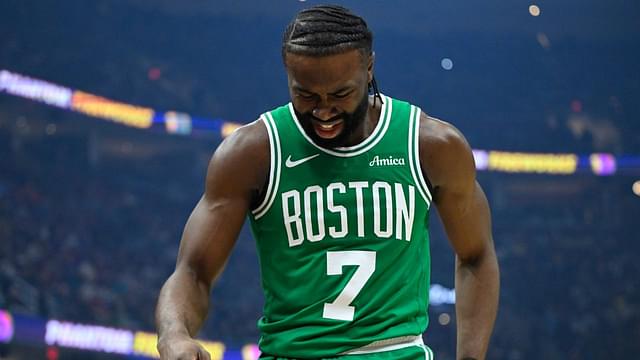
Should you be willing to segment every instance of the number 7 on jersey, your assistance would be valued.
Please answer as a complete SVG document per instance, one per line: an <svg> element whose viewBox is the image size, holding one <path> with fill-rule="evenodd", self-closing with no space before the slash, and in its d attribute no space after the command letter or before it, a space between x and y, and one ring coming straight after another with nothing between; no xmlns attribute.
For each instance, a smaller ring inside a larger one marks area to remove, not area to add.
<svg viewBox="0 0 640 360"><path fill-rule="evenodd" d="M327 275L343 275L343 266L358 266L352 277L347 283L343 290L332 303L324 303L323 318L347 321L351 321L354 319L355 307L350 305L360 292L375 270L376 256L376 252L372 251L333 251L327 252Z"/></svg>

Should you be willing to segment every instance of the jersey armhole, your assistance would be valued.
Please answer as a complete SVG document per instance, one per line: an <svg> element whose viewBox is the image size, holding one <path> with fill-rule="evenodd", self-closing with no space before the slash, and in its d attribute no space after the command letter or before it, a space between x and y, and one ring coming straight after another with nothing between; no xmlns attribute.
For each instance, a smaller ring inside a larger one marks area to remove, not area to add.
<svg viewBox="0 0 640 360"><path fill-rule="evenodd" d="M411 108L409 120L409 137L408 141L409 147L408 151L409 155L411 171L413 179L417 186L420 194L428 206L430 206L432 199L432 187L430 182L425 178L420 161L419 142L419 136L421 109L411 104Z"/></svg>
<svg viewBox="0 0 640 360"><path fill-rule="evenodd" d="M267 130L269 140L270 156L269 176L268 178L267 189L261 202L255 209L251 210L251 212L255 220L257 220L263 216L269 210L275 199L279 182L281 169L281 154L279 138L277 128L274 120L270 112L261 115L260 119L264 124Z"/></svg>
<svg viewBox="0 0 640 360"><path fill-rule="evenodd" d="M419 161L420 168L420 172L423 176L428 190L431 196L429 197L432 197L434 193L434 189L432 184L430 180L429 179L429 174L422 167ZM418 140L419 138L419 131L421 118L419 114L417 118L418 126L417 124L418 132ZM419 142L417 142L417 149L418 159L420 159L420 151ZM423 112L419 108L420 114L422 114ZM429 115L425 113L423 113L427 116Z"/></svg>

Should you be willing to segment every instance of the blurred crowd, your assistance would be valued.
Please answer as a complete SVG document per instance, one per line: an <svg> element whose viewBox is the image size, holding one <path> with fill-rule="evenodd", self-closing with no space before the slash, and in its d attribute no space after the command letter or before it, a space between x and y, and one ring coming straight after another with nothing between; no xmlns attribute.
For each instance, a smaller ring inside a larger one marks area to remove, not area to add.
<svg viewBox="0 0 640 360"><path fill-rule="evenodd" d="M201 195L207 161L217 143L153 134L117 127L0 94L0 309L43 317L153 332L153 312L159 289L173 270L183 225ZM640 54L622 38L591 42L568 37L542 42L528 31L504 34L475 33L425 37L381 29L376 34L376 76L383 93L419 104L428 113L452 122L463 131L474 148L516 151L640 154L639 83L636 74ZM640 350L640 290L637 279L640 270L637 222L640 200L629 191L634 179L622 176L599 178L587 173L564 177L480 173L479 177L492 205L495 243L501 266L502 286L501 303L489 359L572 359L633 358ZM193 16L188 18L108 0L98 0L78 7L78 2L47 4L12 0L0 3L0 14L13 14L0 22L0 32L6 35L0 48L0 68L13 71L132 104L242 122L250 121L263 111L288 101L285 75L280 58L280 35L286 21L255 17ZM201 335L236 348L259 339L256 324L263 302L254 242L245 225L225 272L214 287L211 313ZM430 307L431 322L424 339L442 360L455 358L455 308L445 305ZM453 288L454 257L436 215L432 218L432 281ZM444 56L452 56L454 69L446 72L438 65ZM66 26L55 23L64 17Z"/></svg>
<svg viewBox="0 0 640 360"><path fill-rule="evenodd" d="M160 286L173 269L182 227L201 193L207 153L200 150L140 162L103 153L89 157L92 139L84 135L52 136L33 140L0 127L0 266L0 307L14 312L78 322L153 331L153 310ZM491 359L597 359L639 352L639 343L630 340L640 338L640 290L636 279L640 266L636 260L639 250L633 215L640 207L640 200L632 195L625 181L582 175L556 181L554 177L480 173L480 180L487 192L493 211L494 235L502 273L501 306L491 349ZM256 321L261 314L262 298L254 242L245 226L225 272L214 289L211 316L200 335L237 348L258 339ZM430 308L431 320L425 339L442 359L453 359L455 311L449 304ZM436 215L432 220L432 281L453 288L453 256ZM519 183L531 184L530 191L525 190ZM441 314L451 317L451 321L442 321ZM544 190L559 188L556 194ZM178 185L175 174L181 174Z"/></svg>
<svg viewBox="0 0 640 360"><path fill-rule="evenodd" d="M13 139L2 131L0 177L0 308L43 317L153 331L153 311L160 287L174 266L182 228L201 191L200 187L189 188L189 179L182 179L186 187L178 195L171 185L180 169L175 166L154 172L152 164L146 163L144 176L136 176L135 163L118 162L118 167L109 165L110 159L104 158L99 166L90 165L87 156L87 139L63 137L32 142ZM216 297L214 321L215 334L227 334L224 339L239 344L256 338L255 321L244 321L249 318L256 319L261 307L255 303L259 293L256 262L235 268L233 282L229 282L222 296ZM254 247L248 233L244 232L235 253L239 256ZM254 289L245 290L236 281ZM243 274L245 268L252 273Z"/></svg>
<svg viewBox="0 0 640 360"><path fill-rule="evenodd" d="M640 338L640 287L634 275L640 273L640 266L636 259L640 252L635 221L640 204L640 200L631 193L629 180L595 179L576 179L574 188L590 182L588 186L570 196L561 193L537 199L535 189L529 194L499 205L494 203L494 230L502 273L502 288L500 313L493 350L495 358L518 359L542 358L547 359L623 359L639 352L640 346L634 339ZM503 181L507 185L518 180Z"/></svg>
<svg viewBox="0 0 640 360"><path fill-rule="evenodd" d="M640 111L635 95L639 91L637 78L628 74L638 73L639 54L629 43L630 39L612 38L607 41L584 41L569 37L551 38L551 45L540 41L528 31L512 33L469 33L427 37L391 30L374 23L377 80L382 93L419 104L425 112L456 124L477 148L513 149L542 152L592 152L631 153L640 147ZM13 0L0 4L0 11L14 15L0 23L0 32L7 34L0 51L0 67L20 73L121 101L164 111L174 110L200 117L220 118L238 122L252 121L262 112L288 101L285 72L280 55L281 35L289 16L279 19L206 15L186 18L121 2L97 0L79 12L75 4L46 5L36 2L17 2ZM52 14L70 17L63 27L51 23ZM455 66L446 72L439 64L444 57L451 57ZM40 26L27 26L23 24L44 24Z"/></svg>

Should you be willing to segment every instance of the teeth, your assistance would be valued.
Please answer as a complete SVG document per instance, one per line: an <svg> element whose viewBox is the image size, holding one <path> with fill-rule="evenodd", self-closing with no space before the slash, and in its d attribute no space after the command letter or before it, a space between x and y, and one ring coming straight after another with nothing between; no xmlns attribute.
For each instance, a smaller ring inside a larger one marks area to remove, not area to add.
<svg viewBox="0 0 640 360"><path fill-rule="evenodd" d="M322 125L321 123L320 127L323 129L329 130L333 128L336 125Z"/></svg>

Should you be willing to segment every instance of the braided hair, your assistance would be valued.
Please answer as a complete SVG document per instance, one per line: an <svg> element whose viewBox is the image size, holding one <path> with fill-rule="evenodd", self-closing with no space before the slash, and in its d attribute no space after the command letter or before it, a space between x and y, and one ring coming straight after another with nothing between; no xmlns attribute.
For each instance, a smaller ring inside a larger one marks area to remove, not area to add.
<svg viewBox="0 0 640 360"><path fill-rule="evenodd" d="M300 11L287 27L284 33L282 47L282 56L284 61L287 53L314 56L325 56L343 53L355 49L359 50L365 59L372 54L372 44L373 36L364 19L354 14L349 10L341 6L333 5L319 5ZM374 96L374 104L377 98L382 100L375 78L372 76L372 81L368 85Z"/></svg>

